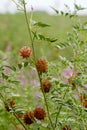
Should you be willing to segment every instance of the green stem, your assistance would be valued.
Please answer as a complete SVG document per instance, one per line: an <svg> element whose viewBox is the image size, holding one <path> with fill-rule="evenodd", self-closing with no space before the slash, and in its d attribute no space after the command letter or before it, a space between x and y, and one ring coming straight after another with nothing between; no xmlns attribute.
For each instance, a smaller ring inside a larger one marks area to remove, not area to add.
<svg viewBox="0 0 87 130"><path fill-rule="evenodd" d="M25 130L27 130L27 129L23 123L17 116L15 112L15 111L11 105L9 106L12 108L13 112L13 114L18 121L23 127Z"/></svg>
<svg viewBox="0 0 87 130"><path fill-rule="evenodd" d="M56 128L59 115L63 105L61 104L59 108L59 110L57 106L58 111L56 117L55 124L55 128ZM68 86L64 94L62 99L64 99L67 93L69 86Z"/></svg>
<svg viewBox="0 0 87 130"><path fill-rule="evenodd" d="M42 85L42 81L40 75L41 74L38 74L41 86L41 88L43 95L45 103L45 104L47 111L48 116L52 129L55 130L55 129L52 122L50 115L48 104L46 98L46 96L43 89Z"/></svg>
<svg viewBox="0 0 87 130"><path fill-rule="evenodd" d="M0 94L0 95L3 100L3 97L1 93Z"/></svg>
<svg viewBox="0 0 87 130"><path fill-rule="evenodd" d="M33 42L33 38L32 38L30 26L28 20L26 9L26 5L25 0L23 0L24 7L24 11L26 22L28 30L28 33L30 37L32 47L33 53L35 64L36 66L36 59L34 46Z"/></svg>
<svg viewBox="0 0 87 130"><path fill-rule="evenodd" d="M24 12L27 25L28 29L28 31L30 38L33 52L34 60L35 65L38 75L40 83L41 87L42 85L41 78L36 66L36 58L34 46L33 42L34 42L32 37L31 32L30 26L28 20L26 9L26 7L25 0L23 0L24 8ZM49 110L46 98L44 91L41 89L43 94L44 100L46 107L48 115L49 120L51 125L53 129L54 130L54 127L52 123L52 119L51 121Z"/></svg>
<svg viewBox="0 0 87 130"><path fill-rule="evenodd" d="M22 6L19 4L14 0L11 0L17 5L15 6L20 7L21 10L23 10Z"/></svg>
<svg viewBox="0 0 87 130"><path fill-rule="evenodd" d="M9 104L12 110L13 110L13 114L15 117L23 127L25 130L27 130L27 129L20 119L18 118L15 112L15 111L11 105ZM2 94L0 92L0 96L1 96L4 103L4 104L8 104L6 100L4 98Z"/></svg>

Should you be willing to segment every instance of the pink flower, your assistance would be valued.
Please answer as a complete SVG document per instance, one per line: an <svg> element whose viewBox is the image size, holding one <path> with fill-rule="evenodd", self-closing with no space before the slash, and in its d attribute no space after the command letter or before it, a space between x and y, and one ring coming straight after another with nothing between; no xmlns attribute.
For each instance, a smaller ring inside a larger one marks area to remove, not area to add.
<svg viewBox="0 0 87 130"><path fill-rule="evenodd" d="M21 74L22 75L18 76L19 81L22 86L25 87L26 87L27 83L28 83L26 77Z"/></svg>
<svg viewBox="0 0 87 130"><path fill-rule="evenodd" d="M76 78L77 76L77 74L75 70L70 68L66 68L66 70L65 68L62 74L62 77L65 83L70 83L71 78Z"/></svg>
<svg viewBox="0 0 87 130"><path fill-rule="evenodd" d="M37 84L37 80L32 79L32 80L29 81L30 84L34 86L38 85Z"/></svg>
<svg viewBox="0 0 87 130"><path fill-rule="evenodd" d="M12 47L11 45L7 45L6 48L7 51L9 51L13 48Z"/></svg>
<svg viewBox="0 0 87 130"><path fill-rule="evenodd" d="M38 101L39 99L40 94L37 92L35 92L35 100Z"/></svg>
<svg viewBox="0 0 87 130"><path fill-rule="evenodd" d="M4 70L7 75L10 71L11 70L7 67L6 66Z"/></svg>
<svg viewBox="0 0 87 130"><path fill-rule="evenodd" d="M87 90L87 84L86 84L84 86Z"/></svg>
<svg viewBox="0 0 87 130"><path fill-rule="evenodd" d="M27 83L26 79L21 79L21 81L20 81L22 86L25 87Z"/></svg>

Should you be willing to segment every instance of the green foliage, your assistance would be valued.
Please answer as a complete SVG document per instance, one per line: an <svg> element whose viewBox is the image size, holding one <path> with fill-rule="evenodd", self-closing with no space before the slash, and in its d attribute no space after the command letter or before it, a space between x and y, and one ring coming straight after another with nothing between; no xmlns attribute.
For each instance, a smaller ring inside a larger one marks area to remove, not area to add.
<svg viewBox="0 0 87 130"><path fill-rule="evenodd" d="M40 22L38 22L33 25L41 27L45 28L43 27L49 27L50 25Z"/></svg>

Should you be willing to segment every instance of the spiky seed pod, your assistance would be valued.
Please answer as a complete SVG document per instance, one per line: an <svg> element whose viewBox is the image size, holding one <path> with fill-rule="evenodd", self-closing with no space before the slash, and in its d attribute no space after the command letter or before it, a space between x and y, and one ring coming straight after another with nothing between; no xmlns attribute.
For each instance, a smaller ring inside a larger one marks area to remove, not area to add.
<svg viewBox="0 0 87 130"><path fill-rule="evenodd" d="M47 72L48 68L48 64L46 60L44 58L40 58L37 62L36 65L38 72L43 73Z"/></svg>
<svg viewBox="0 0 87 130"><path fill-rule="evenodd" d="M34 113L34 117L36 117L36 119L40 120L44 120L45 116L46 118L46 113L44 109L41 107L37 107L36 109L35 107Z"/></svg>
<svg viewBox="0 0 87 130"><path fill-rule="evenodd" d="M28 58L32 55L32 50L29 48L31 47L25 46L21 48L19 52L20 52L20 56L22 56L22 57L27 59Z"/></svg>
<svg viewBox="0 0 87 130"><path fill-rule="evenodd" d="M9 98L8 103L13 107L15 105L15 101L14 100L10 100ZM5 108L9 113L11 110L11 109L6 102L5 107Z"/></svg>
<svg viewBox="0 0 87 130"><path fill-rule="evenodd" d="M66 125L66 126L61 129L63 130L71 130L71 127L68 125Z"/></svg>
<svg viewBox="0 0 87 130"><path fill-rule="evenodd" d="M47 93L51 90L50 89L52 86L51 82L48 80L44 79L43 81L42 79L42 88L43 86L42 90L43 89L45 93Z"/></svg>
<svg viewBox="0 0 87 130"><path fill-rule="evenodd" d="M34 113L30 111L29 111L25 113L23 117L25 125L26 124L27 125L28 124L32 124L34 121Z"/></svg>

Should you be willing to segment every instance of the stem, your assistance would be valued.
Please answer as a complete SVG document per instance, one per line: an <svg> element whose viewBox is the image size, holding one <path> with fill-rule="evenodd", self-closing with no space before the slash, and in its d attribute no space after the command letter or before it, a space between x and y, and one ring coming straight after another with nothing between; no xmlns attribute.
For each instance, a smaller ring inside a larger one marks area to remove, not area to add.
<svg viewBox="0 0 87 130"><path fill-rule="evenodd" d="M52 122L50 115L48 104L46 99L46 95L45 94L42 86L42 82L41 79L40 74L38 74L41 86L41 89L43 94L46 107L48 116L51 126L53 129L54 130L55 130L55 129Z"/></svg>
<svg viewBox="0 0 87 130"><path fill-rule="evenodd" d="M22 6L19 4L14 0L11 0L17 5L15 6L20 7L21 10L23 10Z"/></svg>
<svg viewBox="0 0 87 130"><path fill-rule="evenodd" d="M13 114L15 117L23 127L25 130L27 130L27 129L23 123L17 116L15 112L15 111L12 106L10 106L12 109L13 110Z"/></svg>
<svg viewBox="0 0 87 130"><path fill-rule="evenodd" d="M27 25L28 31L28 33L30 37L32 47L34 59L34 63L38 74L38 76L40 83L41 87L42 88L42 85L41 78L36 66L36 58L34 46L33 41L34 43L34 39L32 38L30 26L28 20L26 9L25 0L23 0L24 8L24 12ZM43 90L44 89L40 89L42 90L43 95L44 99L44 100L46 107L48 115L48 116L51 126L53 129L54 130L54 127L52 121L50 117L49 109L46 98L45 94Z"/></svg>
<svg viewBox="0 0 87 130"><path fill-rule="evenodd" d="M36 66L36 59L34 46L33 42L33 38L32 38L30 26L28 20L26 9L26 5L25 0L23 0L24 7L24 11L26 22L28 30L28 33L30 37L32 47L33 53L35 64Z"/></svg>
<svg viewBox="0 0 87 130"><path fill-rule="evenodd" d="M59 108L59 110L57 106L58 111L56 116L55 127L56 128L59 115L63 105L61 104ZM62 99L64 99L67 93L69 86L68 86L64 94Z"/></svg>
<svg viewBox="0 0 87 130"><path fill-rule="evenodd" d="M9 104L12 110L13 110L13 114L19 122L23 127L25 130L27 130L27 129L20 119L18 118L15 112L15 111L11 105ZM1 96L4 103L4 104L8 104L6 100L4 98L2 94L0 92L0 96Z"/></svg>
<svg viewBox="0 0 87 130"><path fill-rule="evenodd" d="M0 95L3 100L3 97L1 93L0 94Z"/></svg>
<svg viewBox="0 0 87 130"><path fill-rule="evenodd" d="M83 102L84 101L82 98L82 103L80 99L80 102L82 107L81 116L82 116L84 111ZM78 97L79 98L80 98L80 94L78 88L78 86L76 84L76 89ZM83 118L82 121L84 125L84 130L86 130L85 127L86 129L85 123Z"/></svg>

